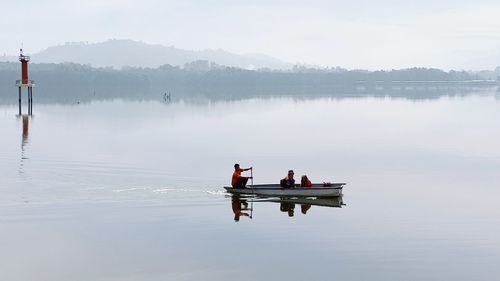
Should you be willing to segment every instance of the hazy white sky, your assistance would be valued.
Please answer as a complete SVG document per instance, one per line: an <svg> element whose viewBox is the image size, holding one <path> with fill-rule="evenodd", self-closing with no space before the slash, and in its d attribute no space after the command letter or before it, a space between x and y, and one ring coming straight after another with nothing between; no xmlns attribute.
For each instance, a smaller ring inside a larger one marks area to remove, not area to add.
<svg viewBox="0 0 500 281"><path fill-rule="evenodd" d="M123 0L0 0L0 54L16 55L22 41L27 53L33 53L50 46L70 41L98 42L113 38L128 39L192 49L220 48L237 53L264 53L292 63L296 62L352 68L385 69L418 66L460 69L494 68L500 64L500 1L484 0L469 1L459 0L434 0L403 1L387 0L371 1L353 0L347 1L327 0L213 0L198 1L182 0L143 0L139 1Z"/></svg>

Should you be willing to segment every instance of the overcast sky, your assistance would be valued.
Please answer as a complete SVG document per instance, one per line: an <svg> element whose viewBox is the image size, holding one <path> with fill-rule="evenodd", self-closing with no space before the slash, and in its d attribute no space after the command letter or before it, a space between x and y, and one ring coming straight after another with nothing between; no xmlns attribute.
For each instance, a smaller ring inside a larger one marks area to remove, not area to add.
<svg viewBox="0 0 500 281"><path fill-rule="evenodd" d="M352 0L348 1L324 0L222 0L218 1L162 0L87 0L83 1L53 0L0 0L0 54L16 55L22 41L27 53L35 53L47 47L70 41L100 42L109 39L129 39L195 50L210 48L215 49L221 48L236 53L263 53L286 61L352 68L379 69L403 68L415 66L434 67L445 69L492 69L500 64L500 1L484 0L471 1L457 0L434 0L402 1L388 0L370 1Z"/></svg>

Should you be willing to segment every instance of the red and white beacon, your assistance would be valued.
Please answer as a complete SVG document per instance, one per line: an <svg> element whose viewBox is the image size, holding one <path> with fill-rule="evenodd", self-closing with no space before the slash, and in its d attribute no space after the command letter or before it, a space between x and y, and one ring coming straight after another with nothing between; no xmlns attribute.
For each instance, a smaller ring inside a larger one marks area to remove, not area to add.
<svg viewBox="0 0 500 281"><path fill-rule="evenodd" d="M35 85L33 80L29 80L28 73L28 62L30 61L30 57L23 54L23 50L21 48L20 51L19 60L21 63L21 80L16 80L16 86L18 87L19 95L19 115L21 115L22 111L21 112L21 107L22 99L21 101L22 88L25 87L28 89L28 115L32 115L33 93L32 87Z"/></svg>

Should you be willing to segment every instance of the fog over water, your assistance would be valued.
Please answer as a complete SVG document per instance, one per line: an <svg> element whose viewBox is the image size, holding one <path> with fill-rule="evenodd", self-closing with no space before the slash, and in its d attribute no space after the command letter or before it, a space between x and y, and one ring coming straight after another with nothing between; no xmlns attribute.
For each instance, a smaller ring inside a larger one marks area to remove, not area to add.
<svg viewBox="0 0 500 281"><path fill-rule="evenodd" d="M500 211L498 207L500 154L500 105L497 92L494 90L416 100L393 97L338 98L322 97L305 99L298 97L251 98L240 100L171 101L97 100L79 104L35 104L33 116L17 116L17 106L9 104L0 105L0 194L0 273L7 280L225 280L305 279L326 280L333 277L344 280L488 280L500 273L496 265L500 257ZM255 183L276 183L291 168L299 175L306 174L315 182L330 181L346 182L343 197L333 202L289 202L247 201L249 210L235 223L234 199L223 192L222 186L228 185L234 162L254 167ZM323 203L331 207L313 205Z"/></svg>
<svg viewBox="0 0 500 281"><path fill-rule="evenodd" d="M227 1L171 0L167 1L145 0L139 4L135 1L69 1L51 0L45 1L22 0L2 2L2 16L0 20L0 55L16 55L22 44L28 52L35 53L51 46L72 42L101 42L110 39L132 39L149 43L177 47L190 50L223 49L239 54L257 53L268 55L293 64L298 62L326 66L339 66L351 69L385 69L418 67L433 67L445 69L492 69L498 66L500 39L500 4L494 0L469 1L398 1L390 0L376 1L357 0L348 2L319 0L309 1Z"/></svg>

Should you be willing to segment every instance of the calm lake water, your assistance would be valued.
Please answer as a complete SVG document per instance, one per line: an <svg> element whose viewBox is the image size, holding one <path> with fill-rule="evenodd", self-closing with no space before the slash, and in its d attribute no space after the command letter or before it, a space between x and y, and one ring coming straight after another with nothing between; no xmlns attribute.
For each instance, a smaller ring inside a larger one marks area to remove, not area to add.
<svg viewBox="0 0 500 281"><path fill-rule="evenodd" d="M342 280L495 280L500 273L500 102L496 92L452 97L443 96L433 100L412 100L400 98L281 98L202 102L102 101L73 105L37 104L35 96L34 117L17 117L17 106L0 104L0 279L13 281L38 280ZM222 186L229 184L234 162L254 167L255 183L276 183L292 168L298 176L305 173L315 182L329 181L346 182L343 199L332 207L296 205L292 217L279 202L248 201L249 215L234 221L232 198L223 192Z"/></svg>

